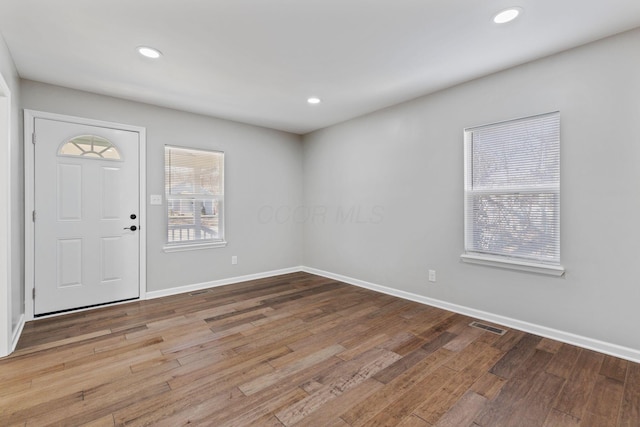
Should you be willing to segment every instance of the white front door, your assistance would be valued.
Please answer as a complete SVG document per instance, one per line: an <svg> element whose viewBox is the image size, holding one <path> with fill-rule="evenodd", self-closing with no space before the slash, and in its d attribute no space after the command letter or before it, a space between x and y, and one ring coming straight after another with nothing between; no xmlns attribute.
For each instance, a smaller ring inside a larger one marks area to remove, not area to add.
<svg viewBox="0 0 640 427"><path fill-rule="evenodd" d="M139 205L139 133L131 131L39 118L35 118L35 129L35 279L34 315L38 315L135 298L139 297Z"/></svg>

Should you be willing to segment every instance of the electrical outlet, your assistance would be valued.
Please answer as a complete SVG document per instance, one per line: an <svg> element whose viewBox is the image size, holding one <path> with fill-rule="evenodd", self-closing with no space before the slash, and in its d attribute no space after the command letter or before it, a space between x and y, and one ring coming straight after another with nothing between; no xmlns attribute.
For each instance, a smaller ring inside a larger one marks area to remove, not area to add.
<svg viewBox="0 0 640 427"><path fill-rule="evenodd" d="M237 256L233 256L232 255L231 260L232 265L234 265L238 264L238 258Z"/></svg>
<svg viewBox="0 0 640 427"><path fill-rule="evenodd" d="M431 282L436 282L436 271L434 270L429 270L428 273L428 280Z"/></svg>
<svg viewBox="0 0 640 427"><path fill-rule="evenodd" d="M150 195L150 204L153 205L162 205L162 195Z"/></svg>

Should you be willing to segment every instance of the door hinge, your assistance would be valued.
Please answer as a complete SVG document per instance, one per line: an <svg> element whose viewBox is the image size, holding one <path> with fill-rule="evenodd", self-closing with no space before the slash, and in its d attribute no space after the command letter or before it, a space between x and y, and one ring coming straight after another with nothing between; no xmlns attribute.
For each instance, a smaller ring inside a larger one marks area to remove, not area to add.
<svg viewBox="0 0 640 427"><path fill-rule="evenodd" d="M36 144L36 133L34 133L36 132L32 133L32 143L35 144Z"/></svg>
<svg viewBox="0 0 640 427"><path fill-rule="evenodd" d="M35 301L36 291L35 286L32 291L32 299L34 299Z"/></svg>
<svg viewBox="0 0 640 427"><path fill-rule="evenodd" d="M36 211L34 211L36 210L32 211L32 221L35 222L36 220Z"/></svg>

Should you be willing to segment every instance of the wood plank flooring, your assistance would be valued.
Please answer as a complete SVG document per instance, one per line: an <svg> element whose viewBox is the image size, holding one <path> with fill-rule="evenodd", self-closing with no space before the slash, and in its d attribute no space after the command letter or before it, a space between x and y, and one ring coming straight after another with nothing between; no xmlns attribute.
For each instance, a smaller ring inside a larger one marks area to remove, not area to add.
<svg viewBox="0 0 640 427"><path fill-rule="evenodd" d="M474 319L304 273L296 273L185 294L105 308L27 323L16 353L0 361L0 426L179 426L187 424L209 426L453 426L457 427L536 426L605 426L640 427L640 365L515 330L501 336L467 326Z"/></svg>

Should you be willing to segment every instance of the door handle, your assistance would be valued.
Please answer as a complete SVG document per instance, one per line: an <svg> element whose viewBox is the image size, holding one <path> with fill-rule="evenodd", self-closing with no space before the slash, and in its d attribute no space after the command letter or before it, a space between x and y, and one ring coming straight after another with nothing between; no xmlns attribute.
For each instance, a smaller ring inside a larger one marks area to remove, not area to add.
<svg viewBox="0 0 640 427"><path fill-rule="evenodd" d="M126 230L129 229L127 230L136 231L137 229L138 228L134 225L133 225L130 227L123 228Z"/></svg>

